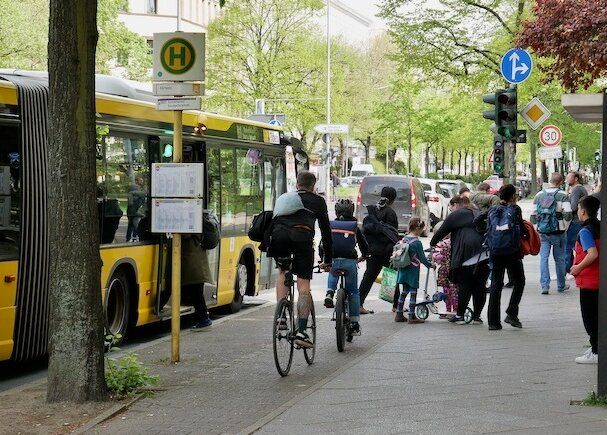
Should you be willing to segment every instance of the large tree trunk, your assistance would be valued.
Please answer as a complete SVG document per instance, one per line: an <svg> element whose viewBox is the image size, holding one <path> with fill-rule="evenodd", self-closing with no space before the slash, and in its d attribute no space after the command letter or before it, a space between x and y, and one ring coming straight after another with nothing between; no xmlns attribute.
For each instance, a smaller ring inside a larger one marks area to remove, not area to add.
<svg viewBox="0 0 607 435"><path fill-rule="evenodd" d="M468 172L468 159L469 153L468 149L465 149L464 158L464 175L466 176Z"/></svg>
<svg viewBox="0 0 607 435"><path fill-rule="evenodd" d="M49 238L51 251L49 356L47 398L48 402L67 401L75 402L100 401L107 398L107 389L104 376L103 316L100 283L101 261L99 251L99 232L96 199L95 141L95 84L94 79L97 32L96 22L97 0L51 0L49 32L49 145L48 149L49 173Z"/></svg>
<svg viewBox="0 0 607 435"><path fill-rule="evenodd" d="M408 153L407 160L408 158L407 169L408 173L409 173L413 174L412 167L412 155L413 141L412 132L411 128L409 128L408 137Z"/></svg>
<svg viewBox="0 0 607 435"><path fill-rule="evenodd" d="M338 173L341 177L345 177L347 174L344 173L345 169L346 152L345 151L345 143L344 139L340 137L341 138L338 138L340 154L339 163Z"/></svg>
<svg viewBox="0 0 607 435"><path fill-rule="evenodd" d="M370 163L370 153L371 141L371 137L369 134L366 139L366 142L363 144L365 149L365 163Z"/></svg>

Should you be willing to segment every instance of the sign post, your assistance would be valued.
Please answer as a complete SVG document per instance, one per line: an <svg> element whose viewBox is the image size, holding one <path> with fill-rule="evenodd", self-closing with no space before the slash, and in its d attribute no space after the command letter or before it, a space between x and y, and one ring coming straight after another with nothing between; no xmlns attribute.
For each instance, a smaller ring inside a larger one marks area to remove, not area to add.
<svg viewBox="0 0 607 435"><path fill-rule="evenodd" d="M169 96L173 98L157 100L157 110L173 110L173 163L181 165L183 152L182 132L183 110L201 108L200 96L204 90L202 84L204 80L205 56L205 33L193 33L176 32L172 33L154 33L153 80L157 82L154 86L155 95ZM180 362L180 314L181 292L181 236L180 232L173 232L172 237L171 311L171 362Z"/></svg>

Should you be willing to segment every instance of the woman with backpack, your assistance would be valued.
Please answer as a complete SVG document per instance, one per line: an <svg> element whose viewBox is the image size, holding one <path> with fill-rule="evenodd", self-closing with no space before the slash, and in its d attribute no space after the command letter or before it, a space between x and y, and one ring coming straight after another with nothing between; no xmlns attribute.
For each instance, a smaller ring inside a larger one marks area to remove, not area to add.
<svg viewBox="0 0 607 435"><path fill-rule="evenodd" d="M508 308L507 307L505 322L516 328L522 328L522 324L518 318L519 306L525 284L525 277L520 246L523 235L528 234L523 221L521 208L516 203L518 199L515 186L510 183L501 187L499 191L500 205L494 206L489 210L487 218L487 238L492 266L490 299L488 309L488 330L501 330L500 302L505 270L507 270L513 284L513 288Z"/></svg>
<svg viewBox="0 0 607 435"><path fill-rule="evenodd" d="M489 273L487 261L480 261L472 265L463 264L476 256L480 259L483 248L483 237L476 228L475 220L481 213L471 204L469 199L463 196L455 195L449 202L450 213L444 221L442 226L436 230L430 244L433 247L449 234L451 241L451 261L449 275L449 280L458 286L458 299L457 315L448 321L461 325L465 324L464 314L472 296L474 305L473 324L483 324L480 316L486 301L486 291L485 286Z"/></svg>
<svg viewBox="0 0 607 435"><path fill-rule="evenodd" d="M398 242L399 238L398 233L398 218L391 206L396 198L396 190L392 187L386 186L381 189L381 197L377 204L368 206L368 214L363 223L363 234L367 241L369 250L369 254L366 264L366 269L359 287L360 295L360 314L367 314L373 313L373 310L368 310L363 307L364 302L372 286L383 267L389 266L394 244ZM396 289L394 306L396 307L398 294Z"/></svg>

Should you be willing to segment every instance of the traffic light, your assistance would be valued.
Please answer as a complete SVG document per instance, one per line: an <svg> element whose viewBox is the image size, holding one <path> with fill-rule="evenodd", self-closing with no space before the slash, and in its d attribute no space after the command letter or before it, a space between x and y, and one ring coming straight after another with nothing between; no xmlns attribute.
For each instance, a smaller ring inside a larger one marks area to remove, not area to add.
<svg viewBox="0 0 607 435"><path fill-rule="evenodd" d="M508 139L514 139L517 135L517 89L509 89L507 90L501 90L496 93L497 104L496 105L497 119L496 123L497 127L497 133L501 136Z"/></svg>
<svg viewBox="0 0 607 435"><path fill-rule="evenodd" d="M493 108L482 112L483 118L495 121L490 127L491 131L507 139L514 139L517 135L517 89L499 89L493 94L488 94L483 96L483 101L494 106Z"/></svg>
<svg viewBox="0 0 607 435"><path fill-rule="evenodd" d="M498 135L494 135L493 158L493 164L494 174L496 174L503 179L504 163L504 147L503 138Z"/></svg>

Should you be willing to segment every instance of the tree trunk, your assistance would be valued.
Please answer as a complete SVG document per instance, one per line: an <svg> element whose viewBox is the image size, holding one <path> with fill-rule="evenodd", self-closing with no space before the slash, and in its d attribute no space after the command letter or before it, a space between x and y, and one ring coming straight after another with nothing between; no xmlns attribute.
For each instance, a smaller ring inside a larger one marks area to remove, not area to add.
<svg viewBox="0 0 607 435"><path fill-rule="evenodd" d="M407 160L408 158L407 169L408 173L409 173L413 174L412 167L412 153L413 141L411 128L409 128L408 141L408 153Z"/></svg>
<svg viewBox="0 0 607 435"><path fill-rule="evenodd" d="M346 156L345 149L345 143L343 138L339 137L338 139L339 145L339 151L340 153L338 173L342 177L346 176L348 174L344 174L345 166L345 160Z"/></svg>
<svg viewBox="0 0 607 435"><path fill-rule="evenodd" d="M424 157L425 177L428 177L429 171L429 167L430 157L429 152L430 154L430 146L428 146L424 149L426 149L425 155Z"/></svg>
<svg viewBox="0 0 607 435"><path fill-rule="evenodd" d="M372 136L368 135L364 144L365 150L365 162L368 164L370 160L370 153L371 141L371 137Z"/></svg>
<svg viewBox="0 0 607 435"><path fill-rule="evenodd" d="M467 148L464 153L464 175L466 176L468 172L468 160L469 152Z"/></svg>
<svg viewBox="0 0 607 435"><path fill-rule="evenodd" d="M458 157L458 175L461 175L461 167L462 153L459 151L457 151Z"/></svg>
<svg viewBox="0 0 607 435"><path fill-rule="evenodd" d="M104 327L100 283L101 261L99 251L99 232L96 200L95 121L95 51L97 40L97 0L50 0L50 10L48 54L49 74L49 135L48 152L49 238L51 249L49 351L47 402L67 401L74 402L99 401L107 399L107 389L104 376Z"/></svg>
<svg viewBox="0 0 607 435"><path fill-rule="evenodd" d="M450 169L453 174L454 172L454 164L453 166L454 160L454 151L453 148L450 152Z"/></svg>

